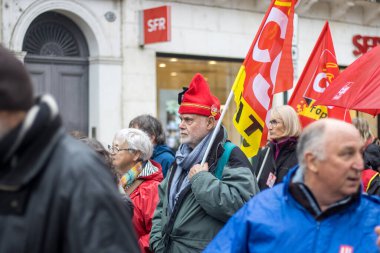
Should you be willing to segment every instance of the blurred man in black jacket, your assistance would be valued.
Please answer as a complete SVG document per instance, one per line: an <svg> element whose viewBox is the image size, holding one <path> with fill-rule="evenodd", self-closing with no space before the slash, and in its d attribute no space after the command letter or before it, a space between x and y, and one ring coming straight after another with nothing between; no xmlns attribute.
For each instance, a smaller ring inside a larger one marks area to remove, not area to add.
<svg viewBox="0 0 380 253"><path fill-rule="evenodd" d="M98 155L83 144L68 136L63 130L56 102L50 95L41 96L34 101L31 81L22 63L7 50L0 46L0 252L56 253L63 252L139 252L131 221L114 184L111 175Z"/></svg>

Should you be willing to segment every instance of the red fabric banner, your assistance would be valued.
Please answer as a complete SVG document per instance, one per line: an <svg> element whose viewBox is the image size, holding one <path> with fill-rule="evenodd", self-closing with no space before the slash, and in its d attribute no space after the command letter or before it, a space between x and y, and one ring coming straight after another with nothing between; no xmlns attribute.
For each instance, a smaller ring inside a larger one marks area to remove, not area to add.
<svg viewBox="0 0 380 253"><path fill-rule="evenodd" d="M234 124L237 129L244 139L242 149L248 157L254 156L258 151L259 147L266 144L267 134L266 122L268 111L271 107L272 103L273 94L281 92L292 88L293 82L293 67L291 53L291 43L293 32L294 5L297 0L273 0L269 7L242 66L234 82L233 89L237 106L237 111L234 117Z"/></svg>
<svg viewBox="0 0 380 253"><path fill-rule="evenodd" d="M342 72L337 79L334 80L333 85L329 86L323 96L316 103L324 105L328 105L357 110L374 115L374 116L380 113L380 84L380 47L379 45L357 59Z"/></svg>
<svg viewBox="0 0 380 253"><path fill-rule="evenodd" d="M289 101L288 104L294 108L298 114L302 125L304 127L314 121L327 117L334 118L351 122L349 111L336 107L317 106L314 104L317 99L321 97L325 90L339 74L339 68L337 62L334 48L329 26L328 22L326 22L321 33L304 69Z"/></svg>

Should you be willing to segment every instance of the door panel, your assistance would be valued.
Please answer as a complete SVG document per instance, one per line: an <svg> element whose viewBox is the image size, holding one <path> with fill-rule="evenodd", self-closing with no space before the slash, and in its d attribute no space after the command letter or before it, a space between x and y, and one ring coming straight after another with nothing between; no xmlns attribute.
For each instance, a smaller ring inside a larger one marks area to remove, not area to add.
<svg viewBox="0 0 380 253"><path fill-rule="evenodd" d="M54 63L50 62L46 63L35 63L26 61L26 66L30 72L35 89L37 95L47 93L52 94L56 100L62 117L63 123L67 131L77 130L87 134L88 132L88 80L88 69L87 65L79 64L74 64Z"/></svg>
<svg viewBox="0 0 380 253"><path fill-rule="evenodd" d="M29 71L34 87L35 95L40 95L46 93L51 90L50 86L51 80L51 70L50 72L51 67L49 65L37 64L26 64L26 66Z"/></svg>
<svg viewBox="0 0 380 253"><path fill-rule="evenodd" d="M78 130L88 135L89 108L88 68L88 60L89 52L87 42L81 30L74 21L60 13L50 11L41 14L33 20L26 32L23 43L22 51L27 52L25 59L25 66L29 69L34 85L36 95L47 93L51 94L55 97L58 104L64 125L67 131Z"/></svg>

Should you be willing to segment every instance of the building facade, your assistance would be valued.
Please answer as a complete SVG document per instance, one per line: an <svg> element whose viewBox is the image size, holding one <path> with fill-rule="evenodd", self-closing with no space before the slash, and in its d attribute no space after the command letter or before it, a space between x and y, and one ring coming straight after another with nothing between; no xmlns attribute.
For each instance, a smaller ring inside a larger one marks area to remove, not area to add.
<svg viewBox="0 0 380 253"><path fill-rule="evenodd" d="M173 148L177 143L177 130L176 108L177 94L183 86L187 86L194 74L199 71L206 77L212 90L220 99L223 104L229 93L238 70L250 46L270 2L269 0L204 0L177 0L171 1L137 0L0 0L0 42L11 50L24 61L32 76L37 94L50 92L57 98L67 130L80 130L105 143L110 143L115 132L121 128L127 127L130 120L137 115L147 113L159 117L168 131L169 143ZM375 1L353 0L301 0L296 10L293 49L295 77L300 75L326 20L330 23L337 58L339 66L347 66L360 56L353 51L363 51L380 42L380 4ZM142 45L140 40L141 30L140 14L141 10L167 5L171 8L171 41ZM233 105L231 105L224 122L234 142L239 142L239 136L232 126ZM373 131L377 134L377 120L369 117ZM281 105L285 98L280 95L274 102Z"/></svg>

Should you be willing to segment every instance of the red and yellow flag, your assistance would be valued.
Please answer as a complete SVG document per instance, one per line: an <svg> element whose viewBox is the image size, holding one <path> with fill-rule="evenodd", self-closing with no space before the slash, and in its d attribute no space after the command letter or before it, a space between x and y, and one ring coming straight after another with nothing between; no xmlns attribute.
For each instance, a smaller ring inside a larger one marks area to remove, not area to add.
<svg viewBox="0 0 380 253"><path fill-rule="evenodd" d="M315 101L322 95L325 90L339 74L339 68L337 62L329 25L327 21L322 31L312 52L289 101L288 104L294 108L298 114L302 125L304 127L314 121L328 117L344 120L351 122L349 112L342 108L334 107L319 106L314 105Z"/></svg>
<svg viewBox="0 0 380 253"><path fill-rule="evenodd" d="M281 92L292 88L293 82L293 67L291 49L293 29L294 6L297 0L272 0L253 42L234 82L233 88L237 110L234 116L234 124L238 131L243 136L243 143L241 147L244 153L249 157L256 155L260 147L266 145L267 135L266 121L268 112L272 105L273 94Z"/></svg>

